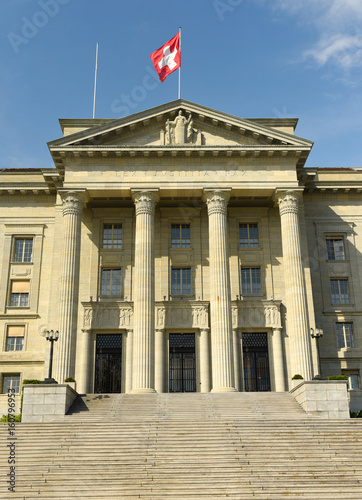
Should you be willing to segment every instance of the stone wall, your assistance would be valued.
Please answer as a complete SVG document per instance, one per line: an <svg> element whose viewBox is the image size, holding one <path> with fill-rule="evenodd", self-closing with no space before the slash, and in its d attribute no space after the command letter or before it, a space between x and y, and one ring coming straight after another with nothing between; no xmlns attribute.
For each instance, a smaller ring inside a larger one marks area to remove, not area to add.
<svg viewBox="0 0 362 500"><path fill-rule="evenodd" d="M59 384L42 384L40 385L24 385L24 392L22 418L22 422L26 423L35 422L50 422L58 419L65 415L77 396L77 392L67 384L57 385Z"/></svg>
<svg viewBox="0 0 362 500"><path fill-rule="evenodd" d="M290 392L305 411L313 416L331 419L341 419L350 417L349 410L349 406L347 388L347 381L325 381L304 381L291 390Z"/></svg>

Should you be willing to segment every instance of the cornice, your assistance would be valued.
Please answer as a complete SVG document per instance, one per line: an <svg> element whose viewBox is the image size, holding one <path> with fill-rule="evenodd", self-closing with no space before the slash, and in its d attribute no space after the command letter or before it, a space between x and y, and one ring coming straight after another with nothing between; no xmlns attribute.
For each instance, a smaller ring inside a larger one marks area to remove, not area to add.
<svg viewBox="0 0 362 500"><path fill-rule="evenodd" d="M315 192L319 194L348 193L353 192L358 194L362 193L362 168L319 168L313 169L306 168L298 170L298 178L300 185L304 187L306 194L311 194Z"/></svg>
<svg viewBox="0 0 362 500"><path fill-rule="evenodd" d="M91 146L78 146L71 146L55 147L51 150L54 162L62 177L64 174L67 160L74 158L76 159L103 158L165 158L169 157L173 158L177 157L186 158L213 158L217 157L229 159L232 158L255 158L262 157L266 158L279 157L294 159L297 165L304 165L311 148L291 145L265 145L209 146L194 146L190 145L180 146L121 146L117 145Z"/></svg>

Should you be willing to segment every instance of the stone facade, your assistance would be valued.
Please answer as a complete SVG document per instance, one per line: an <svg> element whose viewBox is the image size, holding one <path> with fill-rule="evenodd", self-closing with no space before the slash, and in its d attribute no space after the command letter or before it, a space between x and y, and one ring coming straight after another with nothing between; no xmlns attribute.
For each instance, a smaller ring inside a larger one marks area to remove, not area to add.
<svg viewBox="0 0 362 500"><path fill-rule="evenodd" d="M50 329L59 330L59 341L54 344L54 376L61 385L68 376L77 379L77 392L163 392L186 391L208 392L290 390L292 375L301 374L307 382L317 375L347 375L355 407L361 402L362 340L362 214L362 171L358 169L310 169L303 167L313 143L294 135L296 119L241 119L181 100L118 120L60 120L64 136L48 144L56 168L5 170L0 173L0 248L1 270L0 295L0 334L1 412L6 413L6 384L19 388L24 379L44 379L48 374L49 346L44 334Z"/></svg>

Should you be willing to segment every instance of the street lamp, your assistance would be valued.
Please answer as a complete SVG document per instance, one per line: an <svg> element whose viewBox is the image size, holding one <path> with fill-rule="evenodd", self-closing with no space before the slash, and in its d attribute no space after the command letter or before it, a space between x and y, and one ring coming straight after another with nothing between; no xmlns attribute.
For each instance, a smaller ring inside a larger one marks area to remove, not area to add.
<svg viewBox="0 0 362 500"><path fill-rule="evenodd" d="M316 339L316 346L318 365L318 370L320 374L320 357L318 341L317 340L322 337L323 337L323 333L324 333L322 329L316 327L315 330L312 328L310 328L310 334L312 339ZM314 378L319 379L317 378L321 378L321 375L317 374Z"/></svg>
<svg viewBox="0 0 362 500"><path fill-rule="evenodd" d="M50 343L50 353L49 362L48 377L44 380L43 384L52 384L57 383L52 377L53 354L54 341L55 342L58 340L59 336L59 331L55 331L51 330L46 332L46 339L51 342Z"/></svg>

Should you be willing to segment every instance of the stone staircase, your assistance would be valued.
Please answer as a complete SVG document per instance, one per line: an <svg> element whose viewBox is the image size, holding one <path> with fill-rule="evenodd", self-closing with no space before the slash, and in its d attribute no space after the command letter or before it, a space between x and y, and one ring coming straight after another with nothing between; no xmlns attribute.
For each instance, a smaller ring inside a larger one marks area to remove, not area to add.
<svg viewBox="0 0 362 500"><path fill-rule="evenodd" d="M16 424L16 481L15 494L7 491L8 424L1 424L0 455L0 499L96 499L193 500L199 499L278 500L282 499L327 500L359 499L362 495L362 421L358 419L346 420L325 420L308 416L288 393L229 393L221 394L86 395L78 397L67 415L60 422L37 424Z"/></svg>

